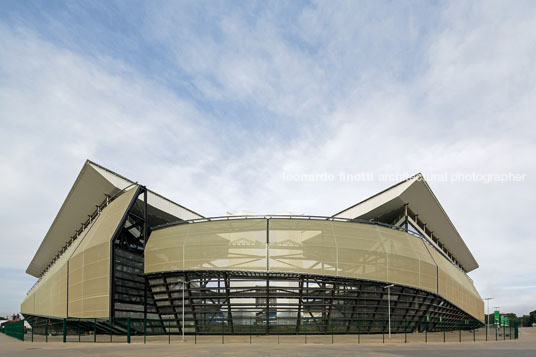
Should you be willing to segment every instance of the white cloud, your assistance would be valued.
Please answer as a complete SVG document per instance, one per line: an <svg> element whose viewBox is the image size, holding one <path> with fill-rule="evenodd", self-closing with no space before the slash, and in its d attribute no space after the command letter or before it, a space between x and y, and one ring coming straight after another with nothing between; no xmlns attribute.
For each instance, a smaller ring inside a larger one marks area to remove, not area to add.
<svg viewBox="0 0 536 357"><path fill-rule="evenodd" d="M24 226L3 223L7 235L21 238L0 255L2 263L24 268L31 258L27 246L37 247L86 157L93 159L201 213L213 216L245 209L257 212L291 212L330 215L386 187L387 183L300 183L283 181L283 173L396 172L519 172L529 174L526 183L430 183L482 267L471 274L482 296L493 296L503 309L521 313L535 309L536 294L524 290L524 298L515 298L502 286L533 285L536 263L526 255L535 248L531 225L536 151L534 141L536 105L536 76L530 67L536 60L535 14L532 6L521 3L455 3L447 5L437 22L421 29L414 14L403 21L393 15L379 22L367 15L373 10L331 7L322 2L296 13L295 25L281 28L277 10L261 12L253 20L246 13L207 9L207 18L216 23L201 31L190 13L167 8L155 10L145 24L147 36L172 51L178 69L184 72L216 114L209 114L186 97L142 76L120 60L86 58L43 40L29 30L0 28L0 39L6 51L0 52L0 91L2 156L0 163L5 181L0 193L11 205L0 209L3 222L25 222ZM221 117L229 105L243 105L239 115L255 117L232 123ZM274 123L274 130L259 131L255 110L266 111L262 118ZM410 66L413 72L405 79L398 75ZM392 52L385 48L396 42L402 42ZM409 48L418 51L412 56L403 51Z"/></svg>
<svg viewBox="0 0 536 357"><path fill-rule="evenodd" d="M14 251L1 250L2 265L25 267L29 254L23 247L37 247L70 187L77 172L86 158L91 158L131 175L149 165L152 157L179 160L190 168L200 167L217 158L216 137L198 121L203 119L194 107L167 90L159 87L125 67L117 67L114 62L104 59L93 61L57 47L38 38L35 34L22 29L13 30L0 26L0 35L4 50L0 54L3 77L0 88L0 99L2 131L0 135L2 150L1 162L3 178L1 196L11 205L0 208L7 227L6 236L14 236L18 238L12 247Z"/></svg>

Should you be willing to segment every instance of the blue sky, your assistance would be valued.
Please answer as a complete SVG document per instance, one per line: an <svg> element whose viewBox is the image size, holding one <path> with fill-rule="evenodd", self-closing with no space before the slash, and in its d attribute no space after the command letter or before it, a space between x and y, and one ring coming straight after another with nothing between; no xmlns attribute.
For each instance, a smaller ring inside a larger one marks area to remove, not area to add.
<svg viewBox="0 0 536 357"><path fill-rule="evenodd" d="M285 212L332 215L395 182L287 182L284 173L408 173L491 173L514 172L528 175L523 182L429 182L482 268L470 274L483 297L494 296L496 305L520 314L536 309L536 262L525 254L536 248L531 222L534 203L536 84L536 8L531 1L382 2L378 1L154 1L134 2L3 1L0 7L0 165L3 182L0 193L7 204L1 205L0 287L9 287L0 299L0 314L14 313L34 280L23 273L57 212L85 159L89 158L208 216L243 210L266 213Z"/></svg>

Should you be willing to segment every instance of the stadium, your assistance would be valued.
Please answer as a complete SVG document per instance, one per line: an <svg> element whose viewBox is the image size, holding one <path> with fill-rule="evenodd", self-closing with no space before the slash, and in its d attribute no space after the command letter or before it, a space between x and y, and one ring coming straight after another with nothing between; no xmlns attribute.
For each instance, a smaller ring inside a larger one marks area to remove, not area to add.
<svg viewBox="0 0 536 357"><path fill-rule="evenodd" d="M273 334L346 333L372 334L383 333L389 328L393 333L471 329L484 325L484 304L467 273L478 268L478 264L422 175L418 174L332 216L278 215L257 215L205 217L170 200L116 173L88 160L83 167L26 271L38 280L22 302L21 312L39 334L38 326L55 326L66 329L65 321L78 320L78 327L114 333L184 334L243 333Z"/></svg>

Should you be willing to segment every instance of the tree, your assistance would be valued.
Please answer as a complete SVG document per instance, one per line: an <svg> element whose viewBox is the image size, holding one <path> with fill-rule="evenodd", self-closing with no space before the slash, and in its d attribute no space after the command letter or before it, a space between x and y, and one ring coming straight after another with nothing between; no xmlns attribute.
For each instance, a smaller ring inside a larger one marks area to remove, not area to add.
<svg viewBox="0 0 536 357"><path fill-rule="evenodd" d="M532 326L532 324L536 323L536 310L535 310L529 313L529 326Z"/></svg>

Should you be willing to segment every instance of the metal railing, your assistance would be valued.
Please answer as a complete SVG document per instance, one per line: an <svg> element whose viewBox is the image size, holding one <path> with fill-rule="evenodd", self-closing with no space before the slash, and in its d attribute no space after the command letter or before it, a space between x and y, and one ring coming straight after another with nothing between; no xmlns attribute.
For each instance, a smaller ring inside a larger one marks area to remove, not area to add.
<svg viewBox="0 0 536 357"><path fill-rule="evenodd" d="M215 317L203 331L197 331L193 327L185 326L186 336L182 334L181 321L174 319L148 319L118 318L110 320L100 319L41 319L37 321L27 320L32 328L26 329L23 321L12 322L4 327L3 333L23 341L32 342L58 343L77 342L108 343L114 342L133 343L189 343L193 344L212 343L292 343L321 343L325 344L344 343L387 343L475 342L517 340L519 335L517 321L509 326L495 326L492 331L484 327L474 328L462 324L456 329L446 329L440 319L432 319L418 324L417 328L408 329L412 321L392 319L391 324L405 327L402 332L390 334L387 320L377 320L373 331L362 329L358 317L352 322L351 329L347 329L346 321L340 323L336 318L330 319L325 328L320 332L312 320L310 325L304 320L303 332L295 334L296 326L290 319L271 318L267 327L266 320L255 318L242 318L231 322L224 317Z"/></svg>

